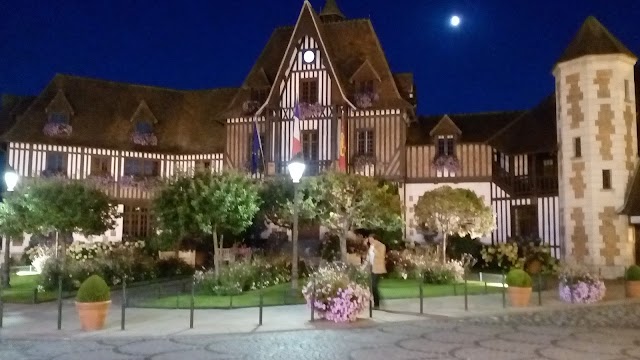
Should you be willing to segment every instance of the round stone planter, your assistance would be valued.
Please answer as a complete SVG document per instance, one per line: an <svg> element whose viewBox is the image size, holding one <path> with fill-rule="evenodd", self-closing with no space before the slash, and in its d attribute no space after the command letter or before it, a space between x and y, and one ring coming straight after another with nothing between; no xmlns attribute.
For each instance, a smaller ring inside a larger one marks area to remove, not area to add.
<svg viewBox="0 0 640 360"><path fill-rule="evenodd" d="M632 298L640 298L640 281L635 280L637 281L626 281L626 289L627 297Z"/></svg>
<svg viewBox="0 0 640 360"><path fill-rule="evenodd" d="M104 326L106 317L108 313L111 302L110 300L108 301L102 302L84 303L76 302L76 307L80 320L82 330L86 331L101 330Z"/></svg>
<svg viewBox="0 0 640 360"><path fill-rule="evenodd" d="M508 286L508 293L511 305L514 307L525 307L529 305L530 298L532 293L532 288L530 287L525 288L519 287L514 287Z"/></svg>

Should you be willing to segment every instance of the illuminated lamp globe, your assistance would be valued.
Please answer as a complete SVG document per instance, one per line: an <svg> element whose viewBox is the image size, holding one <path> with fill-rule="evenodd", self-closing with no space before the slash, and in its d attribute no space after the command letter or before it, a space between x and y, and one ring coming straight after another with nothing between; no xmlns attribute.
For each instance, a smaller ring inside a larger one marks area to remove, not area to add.
<svg viewBox="0 0 640 360"><path fill-rule="evenodd" d="M13 169L10 168L5 172L4 177L5 183L7 191L13 191L15 188L19 180L19 176L18 175Z"/></svg>
<svg viewBox="0 0 640 360"><path fill-rule="evenodd" d="M305 170L306 165L305 164L300 157L294 157L289 163L287 167L293 183L299 183L302 177Z"/></svg>

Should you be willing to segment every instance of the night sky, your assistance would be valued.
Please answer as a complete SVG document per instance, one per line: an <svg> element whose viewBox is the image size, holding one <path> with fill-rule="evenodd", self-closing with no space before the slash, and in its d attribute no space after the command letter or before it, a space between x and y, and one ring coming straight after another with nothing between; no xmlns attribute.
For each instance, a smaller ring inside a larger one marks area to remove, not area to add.
<svg viewBox="0 0 640 360"><path fill-rule="evenodd" d="M0 0L0 93L37 94L57 72L104 79L182 89L196 89L240 86L275 26L294 25L302 4L302 0L244 0L168 1L96 0L70 1ZM594 15L634 53L640 54L640 0L516 0L365 0L337 0L348 18L371 17L393 72L414 72L419 95L419 114L472 112L529 108L553 91L552 66L587 16ZM460 28L450 28L448 21L453 13L463 18ZM324 4L324 0L313 0L312 4L318 12Z"/></svg>

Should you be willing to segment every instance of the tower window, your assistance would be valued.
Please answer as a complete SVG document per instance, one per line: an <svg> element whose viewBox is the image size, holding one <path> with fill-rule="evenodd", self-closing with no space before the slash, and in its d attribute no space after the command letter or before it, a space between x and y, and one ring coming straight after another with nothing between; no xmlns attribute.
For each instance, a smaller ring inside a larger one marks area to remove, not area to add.
<svg viewBox="0 0 640 360"><path fill-rule="evenodd" d="M630 96L630 81L627 79L625 79L624 82L624 90L625 92L624 97L625 101L631 101Z"/></svg>
<svg viewBox="0 0 640 360"><path fill-rule="evenodd" d="M607 189L607 190L612 188L611 179L611 170L607 169L608 170L602 170L602 175L603 189Z"/></svg>
<svg viewBox="0 0 640 360"><path fill-rule="evenodd" d="M574 146L574 157L579 158L582 156L581 145L581 140L579 137L575 137L573 142Z"/></svg>

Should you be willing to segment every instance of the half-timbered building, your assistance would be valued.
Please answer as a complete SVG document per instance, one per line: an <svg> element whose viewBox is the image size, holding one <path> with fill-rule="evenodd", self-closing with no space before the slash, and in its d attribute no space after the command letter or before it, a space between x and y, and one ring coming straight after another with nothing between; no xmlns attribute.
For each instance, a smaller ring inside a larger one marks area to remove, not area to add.
<svg viewBox="0 0 640 360"><path fill-rule="evenodd" d="M300 139L309 177L330 169L379 177L395 182L405 206L406 239L418 241L422 239L413 215L412 207L424 192L443 185L470 188L495 210L498 228L484 242L502 242L513 236L538 236L551 245L555 255L571 257L606 270L605 274L614 275L634 260L635 223L640 223L640 187L637 160L637 91L633 81L636 57L594 18L587 19L554 67L555 92L531 108L519 111L421 116L416 114L416 89L412 74L392 71L370 19L347 19L334 0L327 0L319 14L305 0L294 25L275 29L250 71L237 89L182 91L69 76L57 75L17 118L17 123L5 135L8 163L24 178L63 174L70 178L98 182L120 203L124 215L117 229L102 238L109 239L147 236L152 228L147 187L155 179L191 169L214 171L237 168L260 178L286 173L286 164L291 158L294 117L300 120ZM261 149L258 165L255 160L255 148Z"/></svg>

